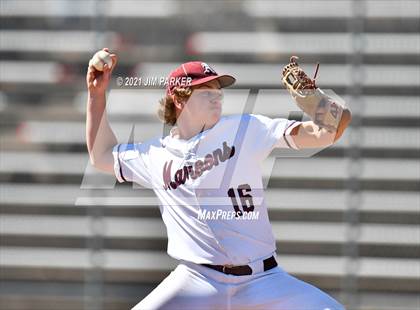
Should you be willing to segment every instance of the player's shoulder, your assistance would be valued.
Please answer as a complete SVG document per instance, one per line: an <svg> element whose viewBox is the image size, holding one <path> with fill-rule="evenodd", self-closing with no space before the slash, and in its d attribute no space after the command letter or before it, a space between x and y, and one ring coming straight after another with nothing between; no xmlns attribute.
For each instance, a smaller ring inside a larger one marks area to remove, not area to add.
<svg viewBox="0 0 420 310"><path fill-rule="evenodd" d="M282 124L287 124L288 120L289 119L283 118L272 118L264 115L258 114L250 114L251 122L252 125L259 127L269 127L276 126Z"/></svg>
<svg viewBox="0 0 420 310"><path fill-rule="evenodd" d="M249 120L255 116L252 114L246 113L242 113L244 114L236 114L226 115L222 116L220 120L218 121L221 123L236 123L245 120Z"/></svg>
<svg viewBox="0 0 420 310"><path fill-rule="evenodd" d="M240 119L243 116L240 114L232 114L228 115L224 115L220 118L219 122L229 122Z"/></svg>
<svg viewBox="0 0 420 310"><path fill-rule="evenodd" d="M275 122L287 122L287 119L279 118L272 118L260 114L246 113L241 114L235 114L224 116L219 121L222 126L236 125L240 123L244 123L244 122L248 123L248 126L255 127L268 127Z"/></svg>
<svg viewBox="0 0 420 310"><path fill-rule="evenodd" d="M244 113L242 114L235 114L227 115L222 117L221 120L227 121L238 120L245 118L247 118L252 121L261 121L270 120L274 119L267 116L259 114L248 113Z"/></svg>
<svg viewBox="0 0 420 310"><path fill-rule="evenodd" d="M157 148L161 147L161 137L155 137L142 141L127 143L123 143L119 144L119 149L121 150L133 152L146 152L150 150L152 148Z"/></svg>
<svg viewBox="0 0 420 310"><path fill-rule="evenodd" d="M256 122L265 123L269 122L273 120L273 118L264 115L258 114L250 114L250 117L253 122Z"/></svg>

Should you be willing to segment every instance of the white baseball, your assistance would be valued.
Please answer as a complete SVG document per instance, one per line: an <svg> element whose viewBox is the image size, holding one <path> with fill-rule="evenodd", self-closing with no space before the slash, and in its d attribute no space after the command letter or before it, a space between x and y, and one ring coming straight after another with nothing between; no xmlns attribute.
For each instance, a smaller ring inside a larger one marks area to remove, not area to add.
<svg viewBox="0 0 420 310"><path fill-rule="evenodd" d="M109 53L103 50L96 52L95 54L89 62L89 65L93 65L97 71L103 71L105 63L106 64L110 67L112 66L112 60Z"/></svg>

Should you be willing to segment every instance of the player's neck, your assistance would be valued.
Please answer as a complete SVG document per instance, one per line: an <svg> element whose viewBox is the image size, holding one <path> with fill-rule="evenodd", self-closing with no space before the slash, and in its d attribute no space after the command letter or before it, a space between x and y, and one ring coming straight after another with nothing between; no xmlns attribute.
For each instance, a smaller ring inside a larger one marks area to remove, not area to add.
<svg viewBox="0 0 420 310"><path fill-rule="evenodd" d="M174 138L182 139L184 140L188 140L197 135L201 132L210 128L214 126L215 124L190 123L178 122L176 125L177 128L174 132Z"/></svg>

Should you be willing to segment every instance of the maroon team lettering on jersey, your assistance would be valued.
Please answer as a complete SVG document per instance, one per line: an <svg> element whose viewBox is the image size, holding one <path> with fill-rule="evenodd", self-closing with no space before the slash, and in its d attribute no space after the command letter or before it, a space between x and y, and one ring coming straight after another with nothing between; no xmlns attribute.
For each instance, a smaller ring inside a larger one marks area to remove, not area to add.
<svg viewBox="0 0 420 310"><path fill-rule="evenodd" d="M201 176L204 171L211 170L214 166L218 166L219 162L223 162L229 159L234 156L235 152L235 146L229 147L226 142L223 142L223 149L219 148L208 154L204 157L204 161L202 160L198 160L192 165L185 165L181 168L176 171L172 180L171 175L171 169L173 160L165 162L163 169L163 175L164 189L176 189L180 185L185 184L186 180L190 178L195 179Z"/></svg>

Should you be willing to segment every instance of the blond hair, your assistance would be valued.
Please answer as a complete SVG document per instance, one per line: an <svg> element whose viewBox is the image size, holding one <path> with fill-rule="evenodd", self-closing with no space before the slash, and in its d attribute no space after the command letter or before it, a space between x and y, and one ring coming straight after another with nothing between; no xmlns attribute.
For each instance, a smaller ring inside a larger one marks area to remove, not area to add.
<svg viewBox="0 0 420 310"><path fill-rule="evenodd" d="M192 89L189 87L185 88L176 88L173 90L174 96L167 95L159 101L159 107L157 112L159 119L165 123L173 126L176 122L177 118L177 112L174 101L174 97L178 101L184 101L188 100L192 93Z"/></svg>

